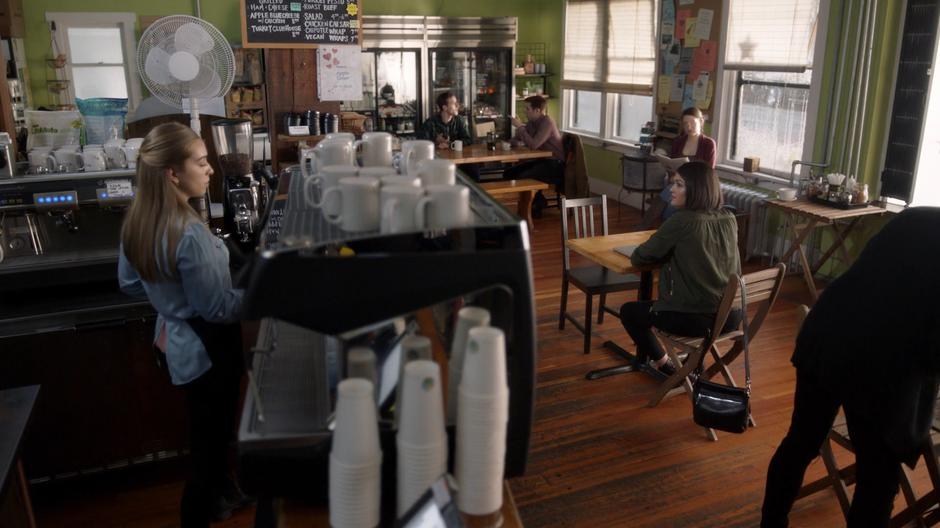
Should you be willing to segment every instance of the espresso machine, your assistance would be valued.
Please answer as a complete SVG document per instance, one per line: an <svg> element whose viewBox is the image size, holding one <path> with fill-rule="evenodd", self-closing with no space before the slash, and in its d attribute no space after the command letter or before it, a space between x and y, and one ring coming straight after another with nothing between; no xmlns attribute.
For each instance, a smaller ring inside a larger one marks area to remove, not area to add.
<svg viewBox="0 0 940 528"><path fill-rule="evenodd" d="M223 191L224 231L245 251L253 249L256 244L261 222L268 200L269 182L274 178L261 163L253 166L253 145L252 122L247 119L225 119L212 121L212 133L223 178L222 185Z"/></svg>

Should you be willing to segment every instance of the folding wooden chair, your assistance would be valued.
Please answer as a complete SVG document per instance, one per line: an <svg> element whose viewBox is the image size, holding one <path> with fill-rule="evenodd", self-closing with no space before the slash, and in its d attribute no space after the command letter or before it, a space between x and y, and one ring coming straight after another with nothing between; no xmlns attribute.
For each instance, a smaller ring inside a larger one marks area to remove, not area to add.
<svg viewBox="0 0 940 528"><path fill-rule="evenodd" d="M563 278L559 318L559 330L564 330L566 318L584 335L584 354L589 354L591 343L592 303L594 295L600 295L597 323L602 325L605 311L619 317L618 312L606 306L606 295L610 293L639 289L640 279L638 275L617 273L598 265L574 268L570 268L570 252L566 243L568 239L608 234L606 195L588 198L572 199L561 198L562 218ZM585 317L583 325L567 312L567 302L569 283L574 285L585 293L586 299ZM598 234L595 229L595 207L600 214L602 230ZM568 217L569 211L573 214L574 224L574 234L570 238Z"/></svg>
<svg viewBox="0 0 940 528"><path fill-rule="evenodd" d="M732 310L741 306L741 294L737 275L731 275L718 308L713 329L706 337L689 337L674 335L655 328L653 332L663 345L666 352L676 366L676 372L663 381L648 403L648 407L654 407L664 399L685 391L692 398L692 382L690 376L697 366L703 362L707 352L715 361L700 374L705 379L710 379L720 373L728 385L737 386L728 366L744 351L744 332L738 329L720 334ZM747 305L756 309L748 320L748 342L752 342L773 305L782 284L786 266L781 263L775 267L745 275L741 278L745 286ZM721 354L717 344L731 342L732 346L725 354ZM717 433L708 427L707 434L712 441L717 440ZM750 426L756 425L753 418L749 417Z"/></svg>

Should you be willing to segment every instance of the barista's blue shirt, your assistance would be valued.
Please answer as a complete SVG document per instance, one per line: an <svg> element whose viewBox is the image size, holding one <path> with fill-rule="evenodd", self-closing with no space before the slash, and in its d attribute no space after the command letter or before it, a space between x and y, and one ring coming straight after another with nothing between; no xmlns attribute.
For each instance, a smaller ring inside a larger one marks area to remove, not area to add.
<svg viewBox="0 0 940 528"><path fill-rule="evenodd" d="M134 297L146 297L158 313L155 336L155 342L164 324L167 337L165 353L172 382L177 385L188 383L208 371L212 364L205 347L185 320L198 316L209 322L219 323L237 320L241 311L243 291L233 288L229 268L229 253L223 242L209 232L207 228L197 221L191 221L185 228L177 248L176 259L179 279L160 282L142 281L137 272L127 260L121 247L119 258L118 278L122 291ZM242 352L233 350L236 355Z"/></svg>

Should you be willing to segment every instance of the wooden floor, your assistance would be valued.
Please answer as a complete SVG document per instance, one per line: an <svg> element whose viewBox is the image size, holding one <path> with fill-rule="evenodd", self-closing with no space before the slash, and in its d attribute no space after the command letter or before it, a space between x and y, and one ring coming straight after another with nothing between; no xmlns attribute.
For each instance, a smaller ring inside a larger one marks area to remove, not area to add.
<svg viewBox="0 0 940 528"><path fill-rule="evenodd" d="M583 377L588 370L617 364L617 360L600 346L608 338L629 347L633 345L615 317L608 317L596 330L591 355L582 355L582 336L569 324L564 331L558 331L557 312L560 298L561 254L558 209L550 209L536 224L532 239L539 343L537 402L527 475L510 482L524 523L531 527L606 526L654 527L757 527L767 464L789 424L795 377L789 361L796 332L796 305L809 299L799 277L788 277L780 298L752 347L753 414L758 426L741 435L719 434L718 442L707 441L704 431L692 423L690 401L681 395L652 408L644 406L656 382L640 374L628 374L590 382ZM175 527L183 471L173 463L131 474L119 474L62 484L33 486L34 501L40 527L77 526ZM791 516L792 527L845 526L834 494L825 491L798 502ZM620 220L615 206L610 213L612 233L633 230L640 220L638 211L624 207ZM252 526L253 512L248 510L217 526L234 527ZM583 313L583 296L573 287L568 301L570 310ZM916 488L923 492L927 485L922 464L916 473ZM817 459L806 476L813 479L823 474L823 464ZM633 298L633 293L614 296L607 302L613 307ZM737 379L743 379L743 366L733 369ZM850 460L850 456L837 450L840 460Z"/></svg>

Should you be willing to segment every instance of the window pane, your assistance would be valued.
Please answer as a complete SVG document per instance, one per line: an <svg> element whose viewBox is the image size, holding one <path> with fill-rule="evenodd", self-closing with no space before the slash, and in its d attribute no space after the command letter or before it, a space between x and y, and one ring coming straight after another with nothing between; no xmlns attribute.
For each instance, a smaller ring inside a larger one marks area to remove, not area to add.
<svg viewBox="0 0 940 528"><path fill-rule="evenodd" d="M652 87L655 68L656 49L655 44L655 9L654 2L650 0L611 0L608 5L609 10L607 58L608 62L607 82L648 86Z"/></svg>
<svg viewBox="0 0 940 528"><path fill-rule="evenodd" d="M95 97L116 98L128 98L128 93L125 72L123 66L83 67L76 66L72 68L75 96L82 99Z"/></svg>
<svg viewBox="0 0 940 528"><path fill-rule="evenodd" d="M812 66L819 7L819 0L731 0L728 11L729 15L725 62L729 64L737 64L787 66Z"/></svg>
<svg viewBox="0 0 940 528"><path fill-rule="evenodd" d="M641 129L647 122L652 120L652 111L653 107L652 98L653 97L627 94L618 94L618 106L619 110L616 136L632 141L639 142L639 138L641 134Z"/></svg>
<svg viewBox="0 0 940 528"><path fill-rule="evenodd" d="M571 126L576 129L588 131L596 134L600 134L601 108L601 93L592 91L579 91L575 91L574 104Z"/></svg>
<svg viewBox="0 0 940 528"><path fill-rule="evenodd" d="M119 28L68 28L68 37L72 64L123 64L123 50Z"/></svg>
<svg viewBox="0 0 940 528"><path fill-rule="evenodd" d="M604 30L603 24L604 20L601 3L595 0L590 1L566 2L565 39L563 70L565 80L586 81L601 81L601 66Z"/></svg>
<svg viewBox="0 0 940 528"><path fill-rule="evenodd" d="M761 167L787 173L790 169L792 161L800 159L802 155L809 97L809 88L784 85L746 84L740 87L738 106L738 117L732 159L740 161L745 157L759 156Z"/></svg>

